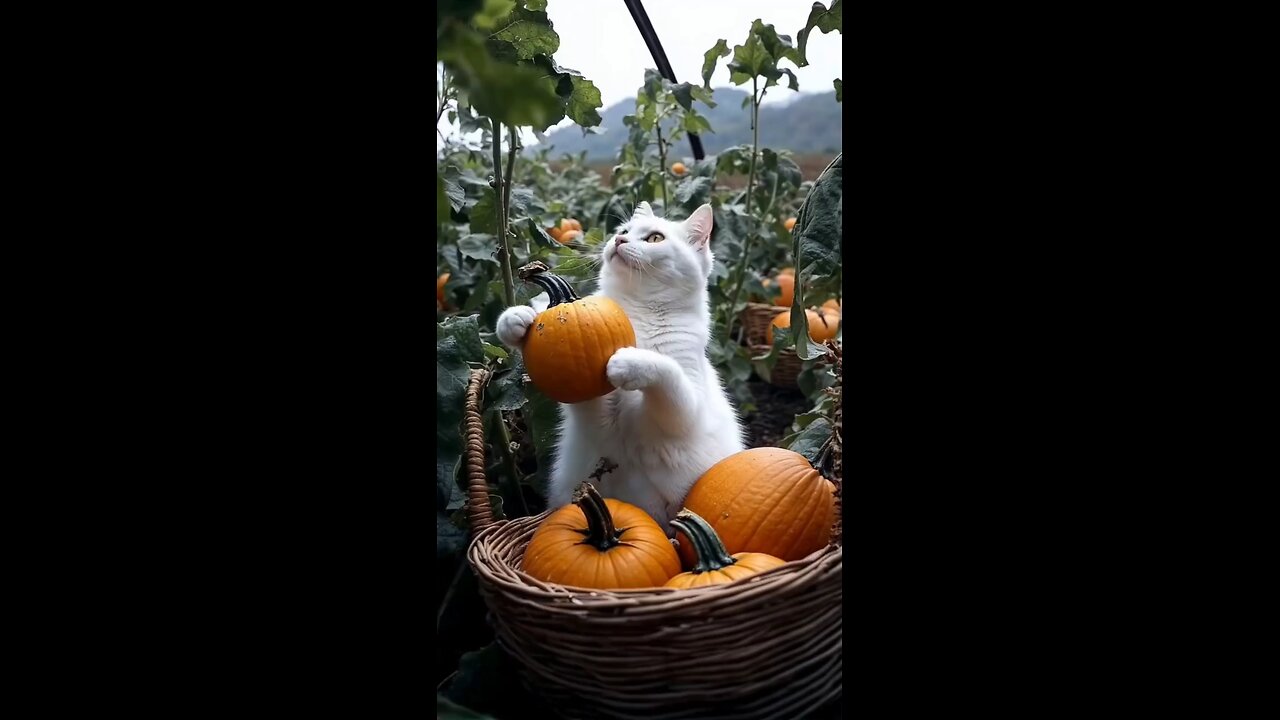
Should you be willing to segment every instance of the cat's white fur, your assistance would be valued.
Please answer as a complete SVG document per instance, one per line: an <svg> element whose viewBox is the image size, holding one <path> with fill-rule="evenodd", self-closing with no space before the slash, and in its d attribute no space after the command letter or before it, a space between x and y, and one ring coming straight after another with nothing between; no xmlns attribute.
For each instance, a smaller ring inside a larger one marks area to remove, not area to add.
<svg viewBox="0 0 1280 720"><path fill-rule="evenodd" d="M618 349L607 364L607 377L616 389L600 399L560 406L562 422L547 493L549 508L569 504L574 490L591 474L603 456L619 466L596 483L602 494L634 504L648 512L672 536L669 520L674 518L693 483L714 463L744 448L741 427L717 374L705 354L711 327L707 283L713 265L710 244L712 208L704 204L681 224L654 216L648 203L641 203L631 218L604 244L598 293L621 304L636 331L637 347ZM537 313L529 306L510 307L497 319L497 337L510 346L518 347ZM663 241L647 242L654 232L662 235Z"/></svg>

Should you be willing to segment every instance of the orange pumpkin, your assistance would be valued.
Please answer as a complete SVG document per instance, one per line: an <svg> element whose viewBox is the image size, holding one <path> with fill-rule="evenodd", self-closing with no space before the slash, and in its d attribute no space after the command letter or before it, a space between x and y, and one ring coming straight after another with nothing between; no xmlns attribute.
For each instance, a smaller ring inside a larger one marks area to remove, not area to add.
<svg viewBox="0 0 1280 720"><path fill-rule="evenodd" d="M741 451L717 463L699 478L684 501L685 508L705 518L718 535L729 553L752 552L763 553L788 561L800 559L828 545L834 518L834 485L819 474L801 454L781 448L763 447ZM690 567L695 559L691 548L682 543L679 553Z"/></svg>
<svg viewBox="0 0 1280 720"><path fill-rule="evenodd" d="M554 226L547 231L550 236L555 240L563 243L562 236L562 231L559 226Z"/></svg>
<svg viewBox="0 0 1280 720"><path fill-rule="evenodd" d="M835 336L839 327L839 315L826 310L817 311L812 308L805 311L809 327L809 336L816 342L820 343ZM772 345L775 329L789 329L791 321L791 310L786 310L775 317L771 322L769 330L769 341Z"/></svg>
<svg viewBox="0 0 1280 720"><path fill-rule="evenodd" d="M796 222L796 217L791 217L786 220L784 226L789 232L793 229Z"/></svg>
<svg viewBox="0 0 1280 720"><path fill-rule="evenodd" d="M842 314L842 310L840 302L834 298L832 298L825 302L822 307L827 310L833 311L838 314Z"/></svg>
<svg viewBox="0 0 1280 720"><path fill-rule="evenodd" d="M439 307L446 307L445 294L445 286L451 274L449 273L443 273L438 277L437 284L437 299Z"/></svg>
<svg viewBox="0 0 1280 720"><path fill-rule="evenodd" d="M572 404L600 397L615 389L607 377L607 364L617 349L636 346L635 330L622 308L614 300L601 296L577 297L564 279L546 272L546 265L539 261L520 269L521 278L537 284L547 291L550 301L548 308L537 315L524 340L522 349L526 369L534 385L550 398L559 402Z"/></svg>
<svg viewBox="0 0 1280 720"><path fill-rule="evenodd" d="M681 162L675 162L671 167L671 171L676 175L683 175L686 170L686 166Z"/></svg>
<svg viewBox="0 0 1280 720"><path fill-rule="evenodd" d="M719 537L707 522L695 513L685 509L670 524L683 534L682 546L687 543L692 546L696 558L691 571L679 574L667 581L664 587L679 588L689 588L728 583L783 565L785 561L773 556L761 553L738 553L730 556Z"/></svg>
<svg viewBox="0 0 1280 720"><path fill-rule="evenodd" d="M566 245L577 239L582 238L582 232L578 230L569 230L563 231L558 240L561 244Z"/></svg>
<svg viewBox="0 0 1280 720"><path fill-rule="evenodd" d="M794 276L795 272L794 267L787 267L780 270L778 274L781 275L789 275Z"/></svg>
<svg viewBox="0 0 1280 720"><path fill-rule="evenodd" d="M791 307L794 297L794 289L795 279L794 274L780 273L773 283L780 289L781 295L774 297L771 301L774 306Z"/></svg>
<svg viewBox="0 0 1280 720"><path fill-rule="evenodd" d="M582 226L578 220L571 218L565 218L561 220L560 228L563 233L570 230L576 230L580 232L582 231Z"/></svg>
<svg viewBox="0 0 1280 720"><path fill-rule="evenodd" d="M591 483L583 483L575 495L573 504L567 505L552 514L537 528L524 553L523 572L545 582L594 589L614 589L660 587L680 571L679 558L665 533L645 510L615 499L604 499Z"/></svg>

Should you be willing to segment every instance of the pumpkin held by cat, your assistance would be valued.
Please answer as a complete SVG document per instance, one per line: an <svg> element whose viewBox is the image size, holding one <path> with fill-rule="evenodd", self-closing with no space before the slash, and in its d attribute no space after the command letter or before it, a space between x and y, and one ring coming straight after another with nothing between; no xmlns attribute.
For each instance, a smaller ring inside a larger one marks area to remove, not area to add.
<svg viewBox="0 0 1280 720"><path fill-rule="evenodd" d="M565 280L548 272L545 264L536 262L519 269L520 277L544 288L550 300L549 307L537 316L523 342L523 352L526 369L534 385L549 397L562 403L578 403L605 395L615 389L608 379L606 371L609 360L619 348L635 346L635 333L627 315L617 303L607 297L597 296L578 298Z"/></svg>

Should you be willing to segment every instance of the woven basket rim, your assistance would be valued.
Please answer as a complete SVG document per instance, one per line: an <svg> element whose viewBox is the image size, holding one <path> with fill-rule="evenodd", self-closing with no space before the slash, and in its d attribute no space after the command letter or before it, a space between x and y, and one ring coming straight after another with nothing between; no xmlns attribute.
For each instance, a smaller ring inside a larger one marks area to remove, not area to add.
<svg viewBox="0 0 1280 720"><path fill-rule="evenodd" d="M691 588L676 588L658 587L619 589L602 589L543 582L527 574L519 567L509 567L521 580L528 589L549 599L585 596L592 602L608 603L616 599L662 599L677 595L682 599L698 595L715 595L739 591L768 582L776 577L789 576L825 561L831 556L839 555L842 560L842 545L834 541L804 557L735 582ZM528 528L520 528L517 532L527 532L536 527L555 510L548 510L538 515L498 521L476 534L468 547L468 556L474 566L485 567L486 563L478 562L479 557L472 557L488 542L522 524Z"/></svg>

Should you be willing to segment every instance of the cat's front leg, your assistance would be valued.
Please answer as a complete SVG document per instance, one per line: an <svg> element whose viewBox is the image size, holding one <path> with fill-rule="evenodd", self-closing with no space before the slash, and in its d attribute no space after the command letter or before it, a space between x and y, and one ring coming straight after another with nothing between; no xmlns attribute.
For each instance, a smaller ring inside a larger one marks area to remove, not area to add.
<svg viewBox="0 0 1280 720"><path fill-rule="evenodd" d="M512 306L503 312L497 320L495 330L500 341L512 348L519 348L529 328L537 316L537 313L533 307L525 306Z"/></svg>
<svg viewBox="0 0 1280 720"><path fill-rule="evenodd" d="M644 392L646 416L669 434L680 434L694 425L698 406L696 391L677 362L670 358L649 350L637 348L621 348L614 353L607 364L607 377L615 387L625 390L638 390Z"/></svg>

